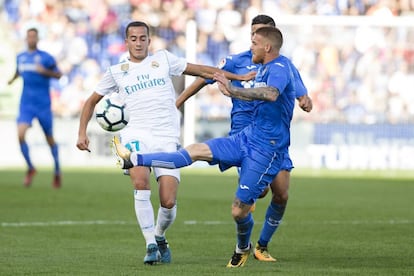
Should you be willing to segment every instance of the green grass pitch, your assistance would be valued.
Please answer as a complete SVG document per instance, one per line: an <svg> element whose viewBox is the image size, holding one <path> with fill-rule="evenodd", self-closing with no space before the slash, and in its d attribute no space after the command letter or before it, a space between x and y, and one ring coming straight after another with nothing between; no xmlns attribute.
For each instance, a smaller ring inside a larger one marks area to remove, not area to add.
<svg viewBox="0 0 414 276"><path fill-rule="evenodd" d="M38 171L32 187L27 189L22 187L23 170L0 169L0 275L270 275L414 275L414 173L392 172L332 172L295 169L292 174L289 204L282 224L269 245L270 253L279 260L275 263L260 263L251 256L244 268L230 269L225 267L235 247L235 227L231 217L230 207L235 189L236 175L233 170L220 174L216 168L196 169L183 169L179 192L177 219L166 235L171 245L173 261L170 265L144 266L143 261L145 250L144 240L137 226L133 205L132 189L128 178L115 169L84 168L80 169L69 168L64 170L62 190L51 189L51 171L44 169ZM258 202L254 213L255 223L252 241L256 242L263 222L265 210L270 199L269 195ZM153 206L158 207L157 185L153 183Z"/></svg>

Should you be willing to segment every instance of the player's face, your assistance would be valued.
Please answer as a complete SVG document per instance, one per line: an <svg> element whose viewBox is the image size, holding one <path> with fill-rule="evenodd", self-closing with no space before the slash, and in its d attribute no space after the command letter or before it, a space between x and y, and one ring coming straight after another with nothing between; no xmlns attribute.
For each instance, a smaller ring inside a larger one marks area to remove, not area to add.
<svg viewBox="0 0 414 276"><path fill-rule="evenodd" d="M255 63L263 63L265 56L266 51L265 48L265 39L260 35L254 34L252 37L251 44L252 58L252 62Z"/></svg>
<svg viewBox="0 0 414 276"><path fill-rule="evenodd" d="M148 52L150 41L150 39L148 35L147 30L144 26L139 26L137 27L130 27L128 30L128 35L125 41L130 55L130 60L134 62L139 62L146 58L148 56Z"/></svg>
<svg viewBox="0 0 414 276"><path fill-rule="evenodd" d="M38 35L37 32L33 31L29 31L28 30L26 39L27 45L29 50L33 50L37 48L38 39Z"/></svg>

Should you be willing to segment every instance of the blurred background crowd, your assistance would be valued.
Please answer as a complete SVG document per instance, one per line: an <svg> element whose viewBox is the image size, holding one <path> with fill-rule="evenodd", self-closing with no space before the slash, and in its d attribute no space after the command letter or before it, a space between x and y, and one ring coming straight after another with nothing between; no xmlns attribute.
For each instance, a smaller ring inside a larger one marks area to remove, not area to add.
<svg viewBox="0 0 414 276"><path fill-rule="evenodd" d="M89 96L106 67L119 61L120 56L125 52L124 38L125 27L131 20L142 20L152 26L152 52L163 47L179 56L186 56L186 24L191 20L195 21L197 28L197 63L216 65L220 59L229 54L247 50L250 45L250 24L253 17L261 12L272 16L285 35L284 54L291 58L300 71L314 103L314 110L311 115L295 111L295 121L304 120L319 123L334 122L357 123L414 123L414 84L414 0L320 0L316 1L240 0L16 0L0 0L0 33L3 37L3 56L0 61L9 71L2 70L3 77L10 78L14 72L14 59L17 52L23 50L26 28L35 26L40 30L41 38L39 47L55 56L65 76L53 84L53 109L56 115L63 118L74 118L78 116L84 100ZM210 85L197 95L197 114L200 119L222 120L229 118L230 100L219 93L215 85ZM361 19L376 18L373 24L361 24ZM316 18L325 18L321 22Z"/></svg>

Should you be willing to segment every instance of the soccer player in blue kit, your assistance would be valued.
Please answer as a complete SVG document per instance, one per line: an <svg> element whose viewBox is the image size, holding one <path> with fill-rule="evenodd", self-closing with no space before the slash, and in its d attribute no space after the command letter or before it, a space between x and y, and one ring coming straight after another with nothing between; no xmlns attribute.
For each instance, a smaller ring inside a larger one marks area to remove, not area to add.
<svg viewBox="0 0 414 276"><path fill-rule="evenodd" d="M240 167L239 183L232 206L232 215L236 223L237 233L237 244L233 255L226 267L240 267L245 264L252 248L250 239L254 223L250 208L282 169L289 171L294 167L289 156L290 134L290 125L293 113L296 85L295 79L290 60L280 54L280 49L283 43L283 37L279 29L272 27L261 27L253 34L251 49L253 62L262 64L256 76L254 88L241 88L231 85L228 80L222 74L215 74L214 79L219 82L219 88L224 94L243 99L256 99L253 119L251 124L240 132L228 137L211 139L203 143L192 144L176 152L168 153L164 152L148 154L131 153L115 137L113 142L118 160L123 168L129 168L133 166L152 166L168 168L179 168L187 166L198 160L206 161L213 165L218 163L221 170L226 169L230 166ZM269 222L274 221L273 226L277 227L279 212L273 217L267 218ZM269 234L274 229L268 229Z"/></svg>
<svg viewBox="0 0 414 276"><path fill-rule="evenodd" d="M269 254L267 246L273 234L276 230L284 214L288 199L288 190L290 183L290 169L289 165L287 168L282 168L270 185L272 192L272 202L267 211L265 219L266 222L263 227L260 238L255 247L254 252L254 257L260 261L277 261ZM248 101L236 98L231 98L232 102L231 119L231 129L228 135L233 135L238 133L251 123L254 115L254 111L255 101ZM241 53L229 56L221 60L218 66L221 69L237 74L245 74L251 71L257 71L260 66L252 61L252 51L248 50ZM297 69L293 65L291 66L296 82L295 96L298 101L300 107L306 112L310 112L312 108L312 102L307 93L307 90ZM197 93L202 88L206 85L214 83L214 80L206 80L202 78L198 78L182 92L176 100L176 104L178 108L189 98ZM272 17L261 14L253 18L251 24L251 36L258 28L269 26L275 27L275 22ZM254 80L249 81L232 81L231 83L236 87L251 88L254 84ZM269 218L276 218L277 224L273 224L268 222ZM267 195L268 187L260 197L261 198Z"/></svg>
<svg viewBox="0 0 414 276"><path fill-rule="evenodd" d="M26 34L27 50L21 53L17 57L17 64L16 71L13 77L9 80L8 85L12 84L20 75L23 79L23 91L20 99L19 112L17 119L18 138L22 154L27 164L28 168L23 185L29 188L36 173L36 170L31 160L29 152L29 148L25 138L27 130L31 127L33 119L37 118L45 135L47 143L50 147L54 162L54 176L52 184L54 188L61 188L61 175L58 151L58 146L53 136L53 116L51 108L50 87L50 82L51 78L60 78L62 74L58 68L55 59L48 53L37 48L37 44L39 39L37 28L29 28Z"/></svg>

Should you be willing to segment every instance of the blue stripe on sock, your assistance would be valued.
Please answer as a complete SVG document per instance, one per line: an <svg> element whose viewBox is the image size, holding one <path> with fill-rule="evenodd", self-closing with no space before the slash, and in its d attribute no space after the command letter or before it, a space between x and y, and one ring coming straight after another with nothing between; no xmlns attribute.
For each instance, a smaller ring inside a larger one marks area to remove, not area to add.
<svg viewBox="0 0 414 276"><path fill-rule="evenodd" d="M273 235L276 231L278 227L279 226L284 214L286 206L277 204L272 202L271 203L268 207L265 217L265 221L263 225L258 243L262 246L267 246L267 245L270 241Z"/></svg>

